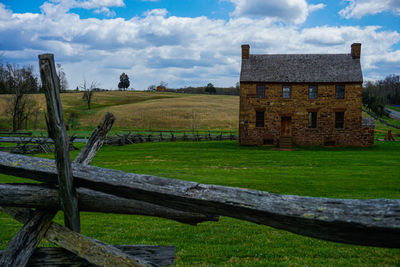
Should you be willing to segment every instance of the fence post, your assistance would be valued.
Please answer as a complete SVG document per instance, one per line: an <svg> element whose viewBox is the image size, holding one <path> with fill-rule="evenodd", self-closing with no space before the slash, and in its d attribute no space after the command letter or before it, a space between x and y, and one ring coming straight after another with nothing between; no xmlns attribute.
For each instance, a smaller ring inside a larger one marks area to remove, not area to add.
<svg viewBox="0 0 400 267"><path fill-rule="evenodd" d="M56 164L58 172L58 180L60 195L60 201L62 209L64 212L64 219L65 225L73 231L80 232L80 219L79 215L77 194L73 184L73 180L70 155L69 154L69 139L66 132L60 96L59 79L56 72L53 54L43 54L39 56L39 66L43 88L45 92L47 105L47 110L49 118L49 136L54 140L55 146L55 152Z"/></svg>
<svg viewBox="0 0 400 267"><path fill-rule="evenodd" d="M81 151L74 161L76 163L82 164L89 165L95 156L98 150L102 147L107 135L116 119L112 113L107 112L96 129L92 134L85 146Z"/></svg>
<svg viewBox="0 0 400 267"><path fill-rule="evenodd" d="M22 266L26 266L30 258L34 252L37 246L45 234L50 225L52 220L56 213L56 211L50 211L36 210L31 218L28 219L22 228L14 237L10 242L8 247L4 254L0 258L0 266L3 267Z"/></svg>

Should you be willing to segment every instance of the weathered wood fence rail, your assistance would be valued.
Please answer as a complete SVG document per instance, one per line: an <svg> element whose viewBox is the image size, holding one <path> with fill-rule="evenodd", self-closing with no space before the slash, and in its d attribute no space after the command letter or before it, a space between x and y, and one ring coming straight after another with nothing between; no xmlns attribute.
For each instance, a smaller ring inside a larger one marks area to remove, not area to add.
<svg viewBox="0 0 400 267"><path fill-rule="evenodd" d="M204 133L206 134L192 133L188 133L178 134L173 132L165 133L162 132L158 133L143 134L137 133L129 133L120 135L108 136L106 139L105 144L110 145L123 145L139 143L150 142L162 142L185 141L191 141L195 142L204 141L208 141L215 140L213 141L232 140L236 140L237 136L232 133L226 134L222 133L218 134Z"/></svg>
<svg viewBox="0 0 400 267"><path fill-rule="evenodd" d="M27 137L32 136L33 133L31 132L18 132L2 131L0 129L0 136L29 136Z"/></svg>
<svg viewBox="0 0 400 267"><path fill-rule="evenodd" d="M367 113L369 115L375 119L388 126L393 128L400 129L400 126L392 124L384 120L376 115L372 112L369 111L365 109L363 109L363 112Z"/></svg>
<svg viewBox="0 0 400 267"><path fill-rule="evenodd" d="M382 199L363 200L319 198L273 194L267 192L214 185L208 185L147 175L137 174L90 166L91 161L104 142L105 138L115 119L111 113L106 115L76 159L71 163L68 152L68 142L63 124L61 106L58 95L58 88L52 55L41 56L41 72L42 82L46 90L56 90L46 95L49 115L49 135L55 139L56 160L39 158L0 152L0 173L23 177L43 182L43 184L0 184L0 210L8 214L24 224L21 229L10 242L7 250L1 253L0 266L63 266L67 265L82 266L161 266L174 264L174 247L144 246L112 246L79 234L80 225L79 212L84 211L136 214L166 218L193 225L205 221L217 221L221 215L270 226L303 235L331 241L362 245L392 248L400 248L400 200ZM42 237L54 243L63 249L36 249ZM64 211L65 227L51 221L59 209ZM42 63L50 63L50 68L43 67ZM42 62L42 58L50 62Z"/></svg>
<svg viewBox="0 0 400 267"><path fill-rule="evenodd" d="M236 140L237 136L232 133L225 133L215 134L207 133L203 134L195 133L183 133L168 132L150 133L146 134L142 133L129 133L124 134L112 135L106 137L104 144L109 145L121 146L131 144L150 142L163 142L186 141L198 142L201 141L211 141ZM0 146L0 151L21 154L49 153L54 152L54 142L52 138L36 137L14 136L15 137L0 137L0 142L15 143L15 146ZM87 139L79 139L75 136L70 137L69 145L70 151L78 149L73 146L74 141L81 142L87 142Z"/></svg>
<svg viewBox="0 0 400 267"><path fill-rule="evenodd" d="M0 136L0 143L14 143L14 146L0 146L0 151L13 153L18 154L30 154L45 153L49 153L54 152L55 148L53 139L42 137L29 137L19 136L17 137L9 137L5 138ZM71 136L69 139L69 151L77 150L73 143L77 136Z"/></svg>

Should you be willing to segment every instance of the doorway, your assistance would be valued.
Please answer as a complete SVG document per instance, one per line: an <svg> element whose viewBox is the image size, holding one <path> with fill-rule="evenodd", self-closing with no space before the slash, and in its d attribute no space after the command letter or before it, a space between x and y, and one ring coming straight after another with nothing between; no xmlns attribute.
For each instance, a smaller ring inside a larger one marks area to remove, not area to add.
<svg viewBox="0 0 400 267"><path fill-rule="evenodd" d="M281 136L286 137L291 136L291 117L281 117Z"/></svg>

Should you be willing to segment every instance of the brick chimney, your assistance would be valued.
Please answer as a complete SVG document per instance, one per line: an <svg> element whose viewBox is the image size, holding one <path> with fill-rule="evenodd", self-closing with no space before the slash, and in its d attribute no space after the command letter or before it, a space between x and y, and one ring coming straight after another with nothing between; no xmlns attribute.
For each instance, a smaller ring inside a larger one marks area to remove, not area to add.
<svg viewBox="0 0 400 267"><path fill-rule="evenodd" d="M361 51L361 43L353 43L351 46L351 54L353 59L360 59Z"/></svg>
<svg viewBox="0 0 400 267"><path fill-rule="evenodd" d="M245 44L241 46L242 48L242 59L249 59L250 53L250 46L247 44Z"/></svg>

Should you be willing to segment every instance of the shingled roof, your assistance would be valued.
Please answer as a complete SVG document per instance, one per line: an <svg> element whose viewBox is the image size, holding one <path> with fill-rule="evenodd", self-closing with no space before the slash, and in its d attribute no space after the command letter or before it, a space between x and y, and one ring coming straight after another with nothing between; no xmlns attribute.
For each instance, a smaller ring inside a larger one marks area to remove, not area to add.
<svg viewBox="0 0 400 267"><path fill-rule="evenodd" d="M353 59L352 54L272 54L270 55L248 55L248 59L242 59L242 64L240 78L240 82L268 82L291 83L344 83L363 82L361 67L359 58Z"/></svg>

